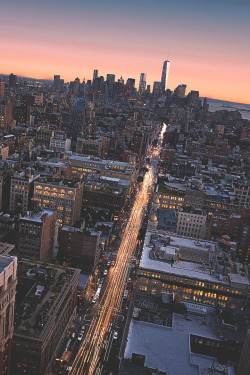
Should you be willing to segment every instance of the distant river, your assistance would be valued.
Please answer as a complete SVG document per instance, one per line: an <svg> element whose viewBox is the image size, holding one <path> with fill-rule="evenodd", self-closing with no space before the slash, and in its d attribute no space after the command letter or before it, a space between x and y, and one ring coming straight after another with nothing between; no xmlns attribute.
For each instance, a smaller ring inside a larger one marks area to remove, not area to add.
<svg viewBox="0 0 250 375"><path fill-rule="evenodd" d="M219 110L226 110L233 111L238 110L241 114L244 119L250 120L250 104L244 104L226 101L219 100L213 99L208 98L209 110L209 111L213 112Z"/></svg>

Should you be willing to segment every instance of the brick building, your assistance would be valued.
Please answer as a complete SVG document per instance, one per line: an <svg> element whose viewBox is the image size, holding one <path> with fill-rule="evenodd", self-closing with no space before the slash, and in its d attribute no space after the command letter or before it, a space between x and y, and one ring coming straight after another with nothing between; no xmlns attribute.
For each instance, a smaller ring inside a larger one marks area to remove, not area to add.
<svg viewBox="0 0 250 375"><path fill-rule="evenodd" d="M10 375L11 353L12 340L14 328L14 311L17 277L16 279L17 263L17 258L9 257L0 255L0 375Z"/></svg>
<svg viewBox="0 0 250 375"><path fill-rule="evenodd" d="M244 263L249 263L250 259L250 209L244 209L237 214L227 215L217 214L213 214L211 218L210 223L208 230L207 237L208 240L213 239L219 239L223 235L230 235L230 240L238 243L238 252L241 259Z"/></svg>
<svg viewBox="0 0 250 375"><path fill-rule="evenodd" d="M51 263L53 260L53 252L55 240L56 224L56 211L48 210L43 210L39 213L32 214L19 220L18 252L18 256L25 258L34 258L39 261Z"/></svg>
<svg viewBox="0 0 250 375"><path fill-rule="evenodd" d="M101 232L90 229L80 229L72 227L68 227L64 226L59 233L59 243L58 256L65 260L76 259L74 260L79 260L80 264L85 265L95 265L98 263L100 254L99 249L100 238Z"/></svg>

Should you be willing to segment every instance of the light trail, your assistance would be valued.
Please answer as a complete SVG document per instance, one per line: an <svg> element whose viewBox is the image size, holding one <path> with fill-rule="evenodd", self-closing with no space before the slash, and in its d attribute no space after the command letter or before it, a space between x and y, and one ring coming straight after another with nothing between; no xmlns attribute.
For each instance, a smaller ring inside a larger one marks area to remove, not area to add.
<svg viewBox="0 0 250 375"><path fill-rule="evenodd" d="M137 243L137 239L143 216L143 209L147 207L149 196L149 191L153 184L154 178L154 170L151 165L148 171L145 175L142 187L137 193L136 197L127 225L123 234L113 271L100 302L100 308L97 314L92 321L86 336L74 361L69 375L90 375L94 374L105 346L105 339L109 330L112 319L119 309L122 300L128 274L130 261ZM158 158L161 147L159 146L150 151L154 159ZM164 124L159 137L161 143L167 126Z"/></svg>

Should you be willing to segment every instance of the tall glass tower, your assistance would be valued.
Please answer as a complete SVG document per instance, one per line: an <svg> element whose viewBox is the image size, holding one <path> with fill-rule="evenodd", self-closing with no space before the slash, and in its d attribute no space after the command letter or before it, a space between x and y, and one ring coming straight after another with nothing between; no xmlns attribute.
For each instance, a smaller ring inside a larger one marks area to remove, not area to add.
<svg viewBox="0 0 250 375"><path fill-rule="evenodd" d="M168 79L169 72L170 66L170 61L166 60L168 61L164 61L163 66L161 80L161 90L163 93L166 89L166 87Z"/></svg>
<svg viewBox="0 0 250 375"><path fill-rule="evenodd" d="M145 73L141 73L140 75L139 88L139 94L141 95L146 89L146 75Z"/></svg>

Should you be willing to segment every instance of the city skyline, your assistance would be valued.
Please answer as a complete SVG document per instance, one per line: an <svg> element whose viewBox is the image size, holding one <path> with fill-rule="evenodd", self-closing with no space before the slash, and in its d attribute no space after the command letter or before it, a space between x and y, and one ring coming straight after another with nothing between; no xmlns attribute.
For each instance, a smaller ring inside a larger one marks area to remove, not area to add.
<svg viewBox="0 0 250 375"><path fill-rule="evenodd" d="M99 0L92 4L75 0L68 4L64 1L54 1L52 5L46 0L42 3L26 0L22 3L12 0L1 10L1 32L3 36L1 74L9 74L12 70L14 74L32 77L53 79L53 74L59 74L67 81L73 80L77 77L91 79L93 74L93 69L98 69L101 76L112 72L118 79L122 74L124 78L134 77L138 86L141 71L147 73L147 83L153 85L153 81L160 81L163 61L170 60L171 66L167 88L173 89L183 82L192 90L199 90L202 96L248 104L250 100L248 92L250 81L248 70L250 53L248 36L250 29L247 20L248 3L243 0L236 4L236 0L205 2L201 3L195 0L188 3L180 0L174 4L170 1L139 1L135 4L130 0L124 5L110 0L104 4ZM12 28L6 27L12 21Z"/></svg>

